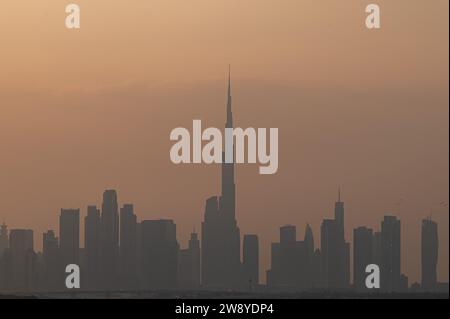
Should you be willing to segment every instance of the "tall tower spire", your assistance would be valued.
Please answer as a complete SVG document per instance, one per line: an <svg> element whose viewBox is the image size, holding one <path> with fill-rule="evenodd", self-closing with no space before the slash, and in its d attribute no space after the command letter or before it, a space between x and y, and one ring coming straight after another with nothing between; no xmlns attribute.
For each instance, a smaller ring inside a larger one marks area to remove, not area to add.
<svg viewBox="0 0 450 319"><path fill-rule="evenodd" d="M222 188L221 209L223 213L229 216L234 220L235 214L235 191L234 168L234 156L232 163L225 163L225 152L223 152L222 156L224 160L222 164ZM229 65L228 84L227 113L227 117L226 121L225 128L233 128L232 104L231 89L231 68ZM233 145L233 151L234 149L234 143Z"/></svg>
<svg viewBox="0 0 450 319"><path fill-rule="evenodd" d="M231 66L229 65L228 84L228 88L227 107L227 115L226 128L232 128L233 126L232 106L231 87Z"/></svg>

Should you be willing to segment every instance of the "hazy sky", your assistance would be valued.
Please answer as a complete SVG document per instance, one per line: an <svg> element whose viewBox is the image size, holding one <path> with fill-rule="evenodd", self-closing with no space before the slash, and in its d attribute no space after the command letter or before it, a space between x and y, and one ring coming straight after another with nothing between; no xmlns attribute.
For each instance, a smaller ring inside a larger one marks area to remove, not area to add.
<svg viewBox="0 0 450 319"><path fill-rule="evenodd" d="M420 280L420 220L430 214L439 222L440 242L439 280L448 281L448 208L439 203L448 200L449 187L448 0L345 1L335 0L148 0L72 0L81 6L81 30L68 30L64 26L66 1L1 0L0 7L0 216L11 228L34 228L36 248L41 249L42 233L49 228L58 230L59 208L81 207L84 218L87 204L100 204L103 189L117 188L120 203L133 202L139 219L172 218L177 222L179 243L184 247L192 228L199 229L206 198L219 193L220 171L218 166L175 166L169 159L169 133L175 126L191 127L193 119L200 119L208 126L223 127L225 119L227 67L232 64L235 125L242 127L278 127L280 137L279 172L274 176L260 175L256 165L237 166L237 216L242 233L260 234L263 272L269 265L269 243L278 239L278 226L289 223L297 225L299 238L303 237L307 221L313 226L317 246L321 219L332 216L339 184L346 207L346 237L351 241L353 228L363 224L378 229L384 213L396 214L402 221L402 269L413 281ZM381 6L382 30L372 31L365 28L365 6L373 1Z"/></svg>

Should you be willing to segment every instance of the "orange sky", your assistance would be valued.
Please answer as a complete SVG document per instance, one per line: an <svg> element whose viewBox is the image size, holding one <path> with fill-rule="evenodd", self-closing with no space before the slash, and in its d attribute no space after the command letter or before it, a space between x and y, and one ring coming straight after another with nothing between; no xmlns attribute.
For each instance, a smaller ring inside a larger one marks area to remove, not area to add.
<svg viewBox="0 0 450 319"><path fill-rule="evenodd" d="M346 205L347 237L350 241L353 227L366 225L376 228L386 212L398 215L402 220L403 270L413 282L420 278L420 220L431 213L440 226L440 248L439 279L448 281L448 208L438 204L448 200L448 128L448 0L414 0L376 1L382 9L382 29L375 31L365 29L365 6L373 1L305 0L158 0L148 1L74 0L81 8L81 30L67 30L64 25L66 1L3 0L0 7L0 216L12 228L34 228L36 247L41 248L42 232L49 228L56 229L60 207L81 207L84 215L86 205L100 202L102 191L107 188L117 188L120 202L134 202L139 218L173 218L177 221L179 241L184 246L193 227L199 229L205 199L219 192L220 171L218 166L175 166L169 159L169 132L177 126L190 127L193 119L201 119L205 125L223 127L225 115L227 66L232 63L235 124L242 127L278 127L280 138L279 172L273 176L258 175L257 166L237 166L238 215L241 233L259 233L261 240L262 268L267 269L269 244L278 238L278 226L288 223L296 224L303 238L305 222L311 223L317 243L321 219L331 216L338 185L342 187Z"/></svg>

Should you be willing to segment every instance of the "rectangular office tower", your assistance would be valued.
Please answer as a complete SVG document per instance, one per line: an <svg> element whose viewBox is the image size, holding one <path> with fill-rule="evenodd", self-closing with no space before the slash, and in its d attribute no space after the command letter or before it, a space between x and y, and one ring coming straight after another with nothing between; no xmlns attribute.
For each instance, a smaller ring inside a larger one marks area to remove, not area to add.
<svg viewBox="0 0 450 319"><path fill-rule="evenodd" d="M381 224L381 289L388 292L399 291L401 290L402 283L401 268L401 222L394 216L385 216Z"/></svg>
<svg viewBox="0 0 450 319"><path fill-rule="evenodd" d="M60 234L59 238L60 242L60 251L63 269L70 264L75 264L79 265L79 252L80 248L79 241L80 219L79 209L61 209L60 217L59 221L60 227Z"/></svg>
<svg viewBox="0 0 450 319"><path fill-rule="evenodd" d="M438 237L438 224L429 218L422 221L422 227L421 232L422 236L421 241L421 285L423 290L427 291L431 291L436 288L437 282L437 273L438 251L439 246Z"/></svg>
<svg viewBox="0 0 450 319"><path fill-rule="evenodd" d="M339 237L336 225L336 221L332 219L326 219L322 221L321 230L321 254L322 258L321 263L321 278L323 287L329 290L334 290L339 288L340 276L340 272L339 261L341 260L339 250Z"/></svg>
<svg viewBox="0 0 450 319"><path fill-rule="evenodd" d="M311 263L308 259L307 248L310 244L303 241L297 241L296 231L296 227L292 225L285 225L280 228L280 243L272 243L271 269L267 271L267 284L269 288L276 290L303 291L309 288L307 279L308 271L308 267Z"/></svg>
<svg viewBox="0 0 450 319"><path fill-rule="evenodd" d="M350 244L345 241L345 225L344 203L341 199L341 192L339 188L338 195L338 199L335 203L334 215L334 219L324 219L321 226L321 255L322 259L321 266L321 276L322 286L329 290L337 290L349 288L350 278Z"/></svg>
<svg viewBox="0 0 450 319"><path fill-rule="evenodd" d="M249 235L244 235L243 242L243 271L244 281L248 284L247 288L251 291L255 289L259 284L259 244L257 235Z"/></svg>
<svg viewBox="0 0 450 319"><path fill-rule="evenodd" d="M52 229L43 234L43 248L44 270L43 278L44 280L44 288L49 291L61 289L64 285L63 275L64 275L61 265L60 253L59 248L59 240Z"/></svg>
<svg viewBox="0 0 450 319"><path fill-rule="evenodd" d="M33 231L28 229L14 229L10 231L9 244L10 254L6 257L7 268L6 289L13 291L32 291L36 286L36 281L37 277L36 272L36 255L34 251Z"/></svg>
<svg viewBox="0 0 450 319"><path fill-rule="evenodd" d="M198 289L200 286L200 243L198 238L198 234L194 232L191 236L188 247L187 249L183 249L179 251L178 262L178 288L183 289Z"/></svg>
<svg viewBox="0 0 450 319"><path fill-rule="evenodd" d="M134 213L134 209L132 204L125 204L120 210L120 269L121 287L125 289L136 289L138 284L137 269L137 217Z"/></svg>
<svg viewBox="0 0 450 319"><path fill-rule="evenodd" d="M87 207L87 215L84 220L85 234L85 270L86 281L84 281L88 284L84 286L88 289L92 289L99 288L100 264L100 251L101 227L100 210L96 206L92 205Z"/></svg>
<svg viewBox="0 0 450 319"><path fill-rule="evenodd" d="M354 278L353 282L355 290L362 290L366 289L365 280L367 275L365 270L367 266L373 263L373 230L369 228L365 227L361 227L354 229L353 238L354 242L353 249L353 272Z"/></svg>
<svg viewBox="0 0 450 319"><path fill-rule="evenodd" d="M100 250L100 259L101 283L104 289L112 289L117 288L118 260L119 256L119 218L117 194L115 190L106 190L103 195L103 198L101 214L101 227Z"/></svg>
<svg viewBox="0 0 450 319"><path fill-rule="evenodd" d="M176 237L176 224L171 220L146 220L141 222L142 271L143 279L142 283L145 290L166 289L172 289L177 287L178 257L179 246Z"/></svg>

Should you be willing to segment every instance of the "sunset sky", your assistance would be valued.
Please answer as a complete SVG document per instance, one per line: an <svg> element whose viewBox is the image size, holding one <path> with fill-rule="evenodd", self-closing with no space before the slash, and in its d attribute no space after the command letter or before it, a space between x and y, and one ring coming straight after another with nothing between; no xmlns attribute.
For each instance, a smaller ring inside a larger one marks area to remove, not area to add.
<svg viewBox="0 0 450 319"><path fill-rule="evenodd" d="M299 238L303 238L306 222L312 225L318 247L322 218L331 217L339 185L346 205L346 238L352 240L352 229L363 224L378 230L384 214L395 214L402 220L402 270L412 282L420 280L420 220L430 215L439 223L440 246L439 281L449 281L449 222L448 197L449 189L448 0L347 1L333 0L126 0L1 0L0 6L0 218L11 228L33 228L36 249L41 250L43 231L58 228L59 208L81 208L83 219L88 204L100 204L103 189L117 188L120 204L133 202L139 219L173 218L177 224L179 243L184 247L193 228L200 229L205 199L220 192L220 168L216 165L174 165L170 160L170 130L180 126L190 128L194 119L201 119L205 126L223 127L225 120L228 63L232 65L233 108L236 127L279 127L279 169L276 175L259 175L257 165L238 165L237 170L237 216L241 234L256 233L260 236L262 274L269 267L270 242L278 240L279 225L296 224ZM368 30L365 26L365 6L373 1L381 6L381 30ZM73 2L81 6L81 30L65 29L65 5Z"/></svg>

